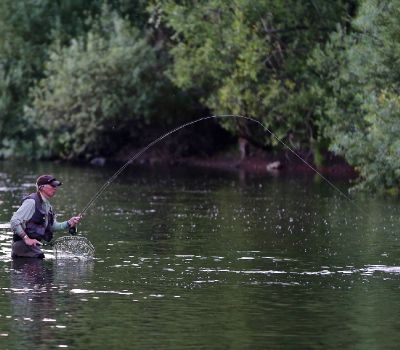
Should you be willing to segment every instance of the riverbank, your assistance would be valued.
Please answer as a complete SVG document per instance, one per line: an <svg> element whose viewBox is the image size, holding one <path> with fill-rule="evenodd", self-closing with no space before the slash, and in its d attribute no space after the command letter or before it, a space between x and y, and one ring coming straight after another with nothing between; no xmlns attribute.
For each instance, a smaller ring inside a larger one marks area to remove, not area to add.
<svg viewBox="0 0 400 350"><path fill-rule="evenodd" d="M271 159L259 157L249 157L243 160L237 158L225 157L212 157L207 159L197 158L185 158L177 160L181 164L205 168L235 171L244 171L249 173L264 174L272 174L277 176L282 175L300 175L313 174L315 173L315 169L322 174L331 177L345 179L355 179L357 176L357 172L344 161L336 161L335 163L326 165L317 169L314 164L307 162L307 164L299 160L291 160L274 157Z"/></svg>
<svg viewBox="0 0 400 350"><path fill-rule="evenodd" d="M233 137L232 135L215 123L210 125L198 124L195 132L189 128L181 130L175 137L162 138L154 144L154 140L158 140L163 131L156 129L148 130L141 142L142 147L133 140L122 148L117 153L105 158L97 158L91 161L96 165L104 165L105 161L124 163L132 159L132 163L154 166L173 166L180 165L233 172L237 171L258 174L271 174L277 176L281 175L302 176L315 173L316 166L313 161L313 153L309 150L295 150L296 154L287 149L274 148L257 144L254 140ZM336 156L330 152L324 152L323 156L324 160L323 166L318 167L318 171L325 176L335 178L351 180L357 178L358 174L343 158Z"/></svg>
<svg viewBox="0 0 400 350"><path fill-rule="evenodd" d="M240 171L252 174L281 176L301 176L315 174L315 168L322 174L331 178L354 180L358 175L355 169L345 162L345 160L328 152L325 155L325 159L324 166L317 168L313 163L313 158L311 152L306 152L298 153L299 157L288 151L274 152L267 152L259 150L248 156L242 159L238 151L227 151L211 155L181 156L177 156L165 149L158 148L147 151L132 163L154 166L160 165L165 166L175 166L179 165L209 169L213 169L232 172ZM128 161L132 155L139 154L141 150L131 151L129 153L125 152L117 156L115 160L122 163Z"/></svg>

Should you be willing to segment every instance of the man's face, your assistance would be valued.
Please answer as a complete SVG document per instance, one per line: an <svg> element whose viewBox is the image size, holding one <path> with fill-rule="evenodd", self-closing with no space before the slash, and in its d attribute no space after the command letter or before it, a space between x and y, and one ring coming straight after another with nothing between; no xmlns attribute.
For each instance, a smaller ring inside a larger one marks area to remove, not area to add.
<svg viewBox="0 0 400 350"><path fill-rule="evenodd" d="M52 185L48 184L42 186L40 192L48 198L52 198L55 194L57 191L57 187L53 187Z"/></svg>

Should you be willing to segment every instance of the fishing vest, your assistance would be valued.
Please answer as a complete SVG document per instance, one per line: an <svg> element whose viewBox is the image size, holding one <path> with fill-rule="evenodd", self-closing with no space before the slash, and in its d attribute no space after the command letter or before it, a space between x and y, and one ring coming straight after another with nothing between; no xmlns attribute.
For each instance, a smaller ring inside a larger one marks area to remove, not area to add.
<svg viewBox="0 0 400 350"><path fill-rule="evenodd" d="M21 204L28 199L34 199L35 203L35 211L32 217L26 222L25 231L29 238L33 239L37 239L39 241L44 240L49 242L53 237L53 233L51 229L54 222L54 214L51 207L49 212L47 215L47 226L46 223L46 213L42 206L43 200L39 194L40 193L33 193L23 198ZM18 234L14 234L13 236L14 242L22 239Z"/></svg>

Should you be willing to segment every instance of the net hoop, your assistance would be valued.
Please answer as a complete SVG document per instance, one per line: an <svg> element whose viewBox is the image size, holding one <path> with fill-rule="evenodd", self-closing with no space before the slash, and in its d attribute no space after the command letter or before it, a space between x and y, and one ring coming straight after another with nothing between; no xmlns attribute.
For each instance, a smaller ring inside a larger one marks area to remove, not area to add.
<svg viewBox="0 0 400 350"><path fill-rule="evenodd" d="M85 237L81 236L64 236L58 238L53 242L52 246L54 255L56 259L78 259L83 260L92 259L94 256L95 249L91 242Z"/></svg>

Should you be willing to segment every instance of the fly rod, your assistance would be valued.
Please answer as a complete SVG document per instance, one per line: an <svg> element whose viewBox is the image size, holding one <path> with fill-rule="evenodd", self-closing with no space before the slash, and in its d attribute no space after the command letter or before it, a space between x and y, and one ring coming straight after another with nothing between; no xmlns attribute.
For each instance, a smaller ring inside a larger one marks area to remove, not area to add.
<svg viewBox="0 0 400 350"><path fill-rule="evenodd" d="M83 216L96 201L107 189L122 172L134 161L142 155L149 149L167 137L177 132L182 129L209 119L220 119L224 118L239 119L244 119L257 124L263 128L263 130L267 132L275 139L286 148L308 167L321 177L325 181L336 191L343 197L352 202L351 198L342 191L336 186L319 171L304 159L288 145L274 134L271 130L259 121L250 117L238 115L213 115L211 116L203 117L183 124L175 128L160 136L138 152L131 154L125 164L124 164L112 175L92 197L80 213L79 216Z"/></svg>

